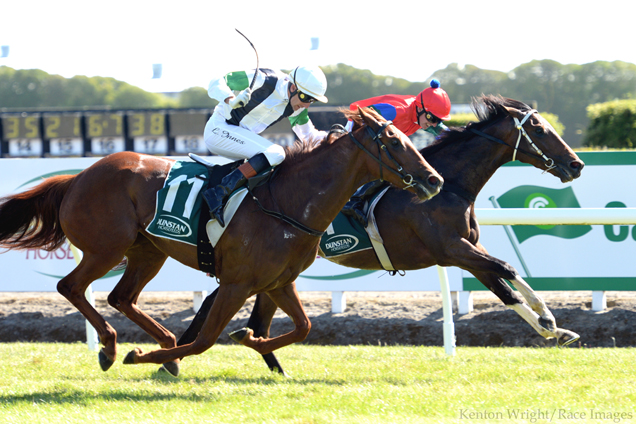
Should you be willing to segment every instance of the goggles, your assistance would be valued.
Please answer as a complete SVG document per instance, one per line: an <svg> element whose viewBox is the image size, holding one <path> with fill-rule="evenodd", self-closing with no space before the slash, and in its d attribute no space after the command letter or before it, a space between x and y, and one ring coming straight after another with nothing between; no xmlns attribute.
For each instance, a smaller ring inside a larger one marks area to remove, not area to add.
<svg viewBox="0 0 636 424"><path fill-rule="evenodd" d="M307 103L311 104L317 101L316 99L311 96L304 93L300 91L298 91L298 96L299 100L303 103Z"/></svg>
<svg viewBox="0 0 636 424"><path fill-rule="evenodd" d="M431 124L436 125L442 121L442 120L430 112L429 112L425 110L423 114L424 114L425 117Z"/></svg>

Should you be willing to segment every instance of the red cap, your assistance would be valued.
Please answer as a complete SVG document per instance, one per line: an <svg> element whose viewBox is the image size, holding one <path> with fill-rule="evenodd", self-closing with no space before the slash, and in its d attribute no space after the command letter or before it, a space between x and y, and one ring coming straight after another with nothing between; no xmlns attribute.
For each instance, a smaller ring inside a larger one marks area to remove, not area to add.
<svg viewBox="0 0 636 424"><path fill-rule="evenodd" d="M417 96L415 102L419 107L424 109L433 114L441 120L449 120L450 118L451 103L448 95L444 90L440 88L440 84L437 79L433 79L430 83L431 87L425 89Z"/></svg>

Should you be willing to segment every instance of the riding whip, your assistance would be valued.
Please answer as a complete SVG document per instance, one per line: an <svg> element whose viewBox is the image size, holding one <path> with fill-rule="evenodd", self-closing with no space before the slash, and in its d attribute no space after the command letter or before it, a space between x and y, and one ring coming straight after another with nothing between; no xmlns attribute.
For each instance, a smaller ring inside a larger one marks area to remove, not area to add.
<svg viewBox="0 0 636 424"><path fill-rule="evenodd" d="M236 31L248 41L252 48L253 48L256 55L256 65L255 72L249 87L251 91L252 90L255 83L255 80L258 72L259 64L259 60L257 51L255 47L251 41L242 33L237 29L235 28ZM245 105L241 102L240 105L242 107Z"/></svg>

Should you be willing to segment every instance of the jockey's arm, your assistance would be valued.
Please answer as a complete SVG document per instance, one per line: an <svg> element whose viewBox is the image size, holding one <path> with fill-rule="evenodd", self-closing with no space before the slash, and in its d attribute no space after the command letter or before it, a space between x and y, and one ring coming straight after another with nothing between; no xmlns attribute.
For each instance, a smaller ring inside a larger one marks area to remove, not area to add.
<svg viewBox="0 0 636 424"><path fill-rule="evenodd" d="M308 111L305 107L302 112L295 116L293 115L289 117L290 123L293 131L303 143L314 145L319 143L327 137L327 132L325 131L317 130L308 116Z"/></svg>
<svg viewBox="0 0 636 424"><path fill-rule="evenodd" d="M223 102L227 103L239 93L248 88L253 77L253 71L240 71L229 73L223 77L211 81L208 88L208 96L213 99L217 100L219 103ZM253 90L255 90L263 84L263 79L260 73L257 76Z"/></svg>

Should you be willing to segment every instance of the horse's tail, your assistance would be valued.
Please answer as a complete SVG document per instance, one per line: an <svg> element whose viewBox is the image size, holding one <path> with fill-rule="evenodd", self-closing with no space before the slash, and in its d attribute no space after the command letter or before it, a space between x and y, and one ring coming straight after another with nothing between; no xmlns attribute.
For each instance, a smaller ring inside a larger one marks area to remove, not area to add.
<svg viewBox="0 0 636 424"><path fill-rule="evenodd" d="M37 248L49 251L55 250L63 244L66 237L61 227L59 216L60 205L64 196L76 175L61 175L49 178L35 187L27 191L5 197L0 199L0 248L10 249L24 249Z"/></svg>

